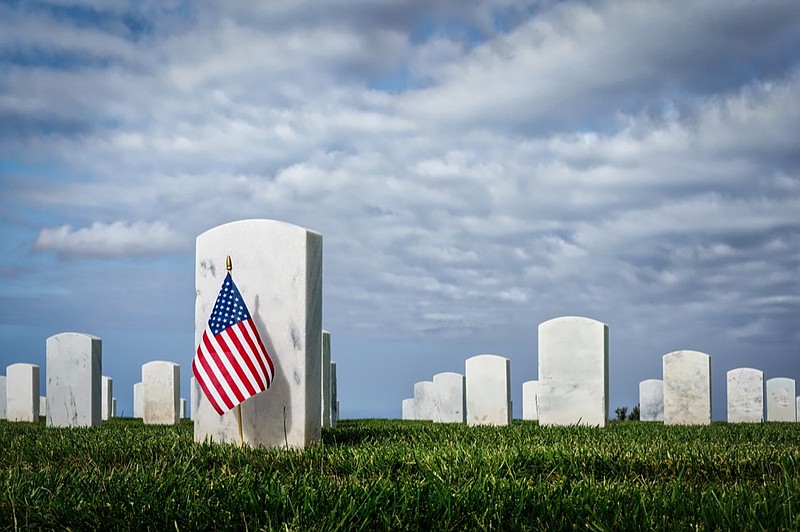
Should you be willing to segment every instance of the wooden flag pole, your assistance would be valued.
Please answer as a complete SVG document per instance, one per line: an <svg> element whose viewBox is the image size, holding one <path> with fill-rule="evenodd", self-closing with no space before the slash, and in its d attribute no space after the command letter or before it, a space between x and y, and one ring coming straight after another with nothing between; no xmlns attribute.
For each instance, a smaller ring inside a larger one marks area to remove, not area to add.
<svg viewBox="0 0 800 532"><path fill-rule="evenodd" d="M241 403L238 403L236 409L236 414L240 447L243 447L244 443L243 438L243 429L242 416ZM226 269L228 273L232 272L232 264L231 257L228 255L226 258Z"/></svg>

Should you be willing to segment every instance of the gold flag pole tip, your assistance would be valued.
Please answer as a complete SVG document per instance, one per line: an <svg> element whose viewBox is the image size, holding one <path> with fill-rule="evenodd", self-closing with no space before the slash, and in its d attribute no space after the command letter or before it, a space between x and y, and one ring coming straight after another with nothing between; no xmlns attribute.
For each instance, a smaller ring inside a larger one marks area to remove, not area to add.
<svg viewBox="0 0 800 532"><path fill-rule="evenodd" d="M232 263L231 258L232 257L228 256L226 258L226 270L229 272L233 271L232 270Z"/></svg>

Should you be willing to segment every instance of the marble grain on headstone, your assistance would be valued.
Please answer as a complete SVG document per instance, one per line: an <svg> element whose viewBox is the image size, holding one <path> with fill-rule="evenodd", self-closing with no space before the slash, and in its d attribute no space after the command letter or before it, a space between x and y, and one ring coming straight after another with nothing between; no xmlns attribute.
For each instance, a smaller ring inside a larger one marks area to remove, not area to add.
<svg viewBox="0 0 800 532"><path fill-rule="evenodd" d="M791 378L777 377L767 380L766 385L767 407L767 421L774 421L793 422L797 421L795 399L796 395L795 380Z"/></svg>
<svg viewBox="0 0 800 532"><path fill-rule="evenodd" d="M736 368L728 371L726 375L727 383L727 422L732 423L760 423L764 421L764 385L763 372L753 368Z"/></svg>
<svg viewBox="0 0 800 532"><path fill-rule="evenodd" d="M711 357L705 353L689 350L682 350L666 354L662 358L664 393L664 419L665 425L707 425L711 423Z"/></svg>
<svg viewBox="0 0 800 532"><path fill-rule="evenodd" d="M46 414L46 425L54 427L81 427L100 426L102 419L102 342L100 338L92 335L72 332L66 332L50 336L46 342L46 395L48 399L48 408Z"/></svg>
<svg viewBox="0 0 800 532"><path fill-rule="evenodd" d="M141 370L142 380L143 408L143 424L166 425L177 425L180 420L180 366L176 363L169 361L152 361L143 365Z"/></svg>
<svg viewBox="0 0 800 532"><path fill-rule="evenodd" d="M437 399L434 388L434 383L431 381L421 381L414 384L414 398L415 404L414 409L416 413L416 419L432 421L438 413L438 406Z"/></svg>
<svg viewBox="0 0 800 532"><path fill-rule="evenodd" d="M39 366L26 363L17 363L7 366L6 371L6 415L8 421L39 422L39 404L40 398L39 387Z"/></svg>
<svg viewBox="0 0 800 532"><path fill-rule="evenodd" d="M504 357L492 354L481 354L468 358L465 363L465 381L466 387L467 425L508 425L511 421L510 368L510 360Z"/></svg>
<svg viewBox="0 0 800 532"><path fill-rule="evenodd" d="M649 379L639 382L639 393L640 421L664 421L663 381L660 379Z"/></svg>
<svg viewBox="0 0 800 532"><path fill-rule="evenodd" d="M592 319L575 316L567 316L552 319L541 323L538 328L539 402L539 420L541 425L571 425L575 424L605 427L608 417L608 325Z"/></svg>
<svg viewBox="0 0 800 532"><path fill-rule="evenodd" d="M466 419L465 377L459 373L451 372L442 372L433 376L433 380L434 394L436 398L437 408L433 420L434 422L445 423L463 423Z"/></svg>
<svg viewBox="0 0 800 532"><path fill-rule="evenodd" d="M531 380L522 383L522 419L525 420L534 421L539 419L539 408L538 403L539 397L539 380Z"/></svg>

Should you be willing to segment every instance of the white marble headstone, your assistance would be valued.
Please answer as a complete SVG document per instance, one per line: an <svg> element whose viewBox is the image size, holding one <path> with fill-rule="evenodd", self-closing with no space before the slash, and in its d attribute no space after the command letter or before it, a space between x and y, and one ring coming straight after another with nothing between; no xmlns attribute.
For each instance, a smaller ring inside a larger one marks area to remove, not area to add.
<svg viewBox="0 0 800 532"><path fill-rule="evenodd" d="M466 409L465 378L463 375L453 372L442 372L433 376L434 393L436 397L436 402L438 407L434 413L433 421L447 423L462 423L466 421Z"/></svg>
<svg viewBox="0 0 800 532"><path fill-rule="evenodd" d="M195 345L199 342L226 274L226 255L232 258L232 275L275 366L275 375L269 389L246 400L241 406L244 443L254 446L302 448L318 441L321 435L321 421L322 263L322 235L304 228L279 221L261 219L237 221L210 229L196 238L196 266ZM197 407L193 412L195 440L239 444L236 408L219 417L200 392Z"/></svg>
<svg viewBox="0 0 800 532"><path fill-rule="evenodd" d="M133 418L143 418L144 404L144 398L142 392L142 382L134 383L133 392Z"/></svg>
<svg viewBox="0 0 800 532"><path fill-rule="evenodd" d="M406 420L412 420L416 419L416 415L414 409L415 404L413 398L407 398L402 400L401 413L401 419Z"/></svg>
<svg viewBox="0 0 800 532"><path fill-rule="evenodd" d="M433 381L421 381L414 384L414 400L415 404L414 409L417 420L427 420L432 421L438 414L438 404Z"/></svg>
<svg viewBox="0 0 800 532"><path fill-rule="evenodd" d="M331 384L331 337L329 331L322 330L322 337L321 382L321 394L322 412L321 421L324 428L332 425L331 418L331 403L332 399Z"/></svg>
<svg viewBox="0 0 800 532"><path fill-rule="evenodd" d="M6 413L8 421L15 421L38 422L39 418L39 390L40 368L36 365L25 363L17 363L6 367Z"/></svg>
<svg viewBox="0 0 800 532"><path fill-rule="evenodd" d="M664 412L663 381L660 379L648 379L639 382L639 393L640 421L664 421Z"/></svg>
<svg viewBox="0 0 800 532"><path fill-rule="evenodd" d="M525 420L534 421L539 419L538 397L539 393L539 380L531 380L523 382L522 387L522 419Z"/></svg>
<svg viewBox="0 0 800 532"><path fill-rule="evenodd" d="M46 396L40 396L39 399L39 413L40 417L45 416L46 416L47 407L47 403Z"/></svg>
<svg viewBox="0 0 800 532"><path fill-rule="evenodd" d="M539 324L538 333L539 419L541 425L572 425L576 424L605 427L608 417L608 326L598 321L584 317L569 316L552 319Z"/></svg>
<svg viewBox="0 0 800 532"><path fill-rule="evenodd" d="M191 415L192 419L195 419L199 408L200 397L203 393L200 387L193 375L190 379L190 403Z"/></svg>
<svg viewBox="0 0 800 532"><path fill-rule="evenodd" d="M113 405L113 379L108 376L102 376L101 406L102 416L102 420L105 421L113 417L112 411Z"/></svg>
<svg viewBox="0 0 800 532"><path fill-rule="evenodd" d="M6 376L0 376L0 419L6 419Z"/></svg>
<svg viewBox="0 0 800 532"><path fill-rule="evenodd" d="M727 371L727 422L732 423L760 423L764 421L764 387L763 372L753 368L738 368Z"/></svg>
<svg viewBox="0 0 800 532"><path fill-rule="evenodd" d="M490 354L481 354L468 358L465 362L465 378L467 413L467 424L471 426L476 425L508 425L511 421L510 364L510 360L501 356Z"/></svg>
<svg viewBox="0 0 800 532"><path fill-rule="evenodd" d="M336 426L339 420L339 412L338 389L337 378L336 363L331 361L331 425Z"/></svg>
<svg viewBox="0 0 800 532"><path fill-rule="evenodd" d="M680 350L662 356L664 395L664 419L665 425L707 425L711 423L711 357L705 353L689 350Z"/></svg>
<svg viewBox="0 0 800 532"><path fill-rule="evenodd" d="M796 397L795 380L790 378L780 377L770 379L766 381L767 408L767 421L776 421L793 422L797 421L796 412Z"/></svg>
<svg viewBox="0 0 800 532"><path fill-rule="evenodd" d="M116 397L112 397L112 402L111 417L117 417L117 401Z"/></svg>
<svg viewBox="0 0 800 532"><path fill-rule="evenodd" d="M143 424L170 425L178 424L180 419L180 368L178 364L168 361L152 361L142 365Z"/></svg>
<svg viewBox="0 0 800 532"><path fill-rule="evenodd" d="M83 427L100 426L102 419L102 401L101 397L102 387L101 375L102 371L102 342L100 338L92 335L70 332L66 332L50 336L46 341L46 395L48 399L48 407L46 421L47 426L56 427Z"/></svg>
<svg viewBox="0 0 800 532"><path fill-rule="evenodd" d="M185 398L180 398L180 418L184 420L187 416L187 402Z"/></svg>
<svg viewBox="0 0 800 532"><path fill-rule="evenodd" d="M800 422L800 396L796 397L796 417L798 422Z"/></svg>

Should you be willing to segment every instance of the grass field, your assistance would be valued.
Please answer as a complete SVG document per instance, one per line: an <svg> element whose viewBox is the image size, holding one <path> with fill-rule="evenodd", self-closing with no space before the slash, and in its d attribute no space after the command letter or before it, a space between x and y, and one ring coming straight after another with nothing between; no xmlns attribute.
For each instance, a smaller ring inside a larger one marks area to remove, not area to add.
<svg viewBox="0 0 800 532"><path fill-rule="evenodd" d="M352 420L324 430L321 444L303 451L265 450L193 443L191 420L174 427L144 426L140 420L115 419L96 429L52 429L40 424L0 422L0 529L141 529L410 530L675 529L800 530L800 424L733 425L717 423L707 427L673 427L641 422L613 422L606 429L539 427L536 423L516 421L509 427L472 427L392 420Z"/></svg>

